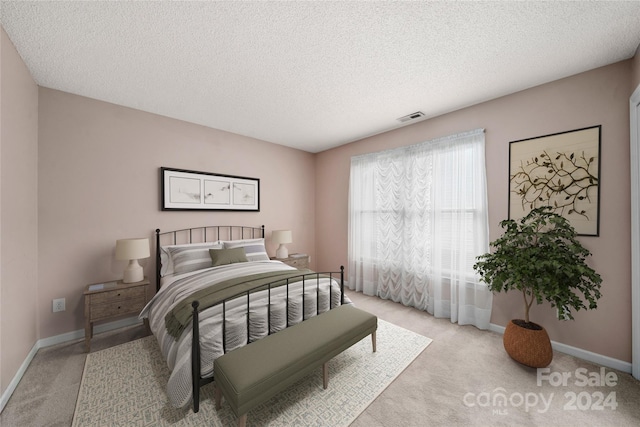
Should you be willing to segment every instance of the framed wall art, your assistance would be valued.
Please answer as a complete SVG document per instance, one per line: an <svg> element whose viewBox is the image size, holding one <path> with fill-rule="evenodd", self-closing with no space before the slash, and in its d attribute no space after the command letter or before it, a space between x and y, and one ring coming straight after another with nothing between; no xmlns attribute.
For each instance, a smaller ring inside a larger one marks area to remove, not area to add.
<svg viewBox="0 0 640 427"><path fill-rule="evenodd" d="M600 159L601 125L510 142L509 157L509 219L520 219L531 210L542 206L552 206L555 212L568 219L579 235L599 236Z"/></svg>
<svg viewBox="0 0 640 427"><path fill-rule="evenodd" d="M260 211L260 179L244 177L162 167L160 168L161 180L162 210L219 210L242 211Z"/></svg>

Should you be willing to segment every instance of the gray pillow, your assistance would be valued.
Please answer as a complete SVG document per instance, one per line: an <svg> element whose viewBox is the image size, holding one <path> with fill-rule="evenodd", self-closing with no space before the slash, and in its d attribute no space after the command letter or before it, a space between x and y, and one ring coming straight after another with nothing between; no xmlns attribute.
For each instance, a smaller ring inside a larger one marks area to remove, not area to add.
<svg viewBox="0 0 640 427"><path fill-rule="evenodd" d="M244 262L248 262L244 247L236 247L238 248L222 249L209 249L209 252L213 267L217 266L230 264Z"/></svg>

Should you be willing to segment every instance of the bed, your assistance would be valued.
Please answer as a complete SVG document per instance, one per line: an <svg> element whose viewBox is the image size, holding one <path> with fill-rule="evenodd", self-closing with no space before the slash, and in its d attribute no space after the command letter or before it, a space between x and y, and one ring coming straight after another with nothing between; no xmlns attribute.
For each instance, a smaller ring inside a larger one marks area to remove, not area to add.
<svg viewBox="0 0 640 427"><path fill-rule="evenodd" d="M270 260L264 245L264 227L230 226L207 226L164 232L156 229L156 294L142 311L139 318L148 318L150 328L157 340L171 373L167 386L167 393L171 406L184 407L193 402L194 413L199 410L199 388L213 381L213 361L221 355L341 305L351 303L344 294L344 275L342 266L338 272L317 272L296 269L276 260Z"/></svg>

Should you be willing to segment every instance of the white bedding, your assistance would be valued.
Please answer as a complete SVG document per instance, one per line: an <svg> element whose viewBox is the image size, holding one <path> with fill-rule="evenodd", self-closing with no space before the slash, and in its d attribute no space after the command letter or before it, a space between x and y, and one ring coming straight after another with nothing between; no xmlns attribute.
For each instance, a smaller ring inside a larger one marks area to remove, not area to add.
<svg viewBox="0 0 640 427"><path fill-rule="evenodd" d="M171 372L167 390L170 403L175 407L185 407L190 401L192 396L191 377L191 356L192 328L187 327L177 341L167 333L165 326L165 317L180 300L203 288L236 277L266 272L296 270L278 261L257 261L225 265L163 278L161 289L140 313L140 318L148 318L151 330L157 339L163 355ZM221 306L215 306L200 312L201 374L204 377L212 375L214 359L223 354ZM319 293L319 313L326 311L330 308L329 287L331 287L331 306L340 305L340 287L336 277L330 284L328 278L320 278L320 291L316 291L316 280L305 279L304 292L304 319L317 315L316 302ZM247 298L243 297L226 304L226 352L230 351L247 343L246 311ZM267 290L250 295L250 329L251 341L267 336ZM271 289L271 331L275 332L286 327L286 286ZM302 321L302 282L289 285L289 326ZM345 295L345 303L350 303Z"/></svg>

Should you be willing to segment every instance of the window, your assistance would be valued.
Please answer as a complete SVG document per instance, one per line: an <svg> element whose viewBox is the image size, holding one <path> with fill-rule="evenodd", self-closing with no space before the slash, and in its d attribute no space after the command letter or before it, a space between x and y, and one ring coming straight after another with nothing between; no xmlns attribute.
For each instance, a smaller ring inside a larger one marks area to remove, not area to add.
<svg viewBox="0 0 640 427"><path fill-rule="evenodd" d="M415 145L352 158L351 166L349 212L349 284L351 288L425 310L438 316L449 316L457 321L460 295L469 295L468 290L460 292L461 287L488 293L485 285L479 283L473 270L475 257L488 251L488 221L486 193L486 175L484 159L484 132L480 130ZM490 302L487 310L485 302L482 309L487 328L490 314ZM464 319L461 323L484 324ZM478 299L490 300L490 294ZM467 305L469 298L463 297L463 304Z"/></svg>

